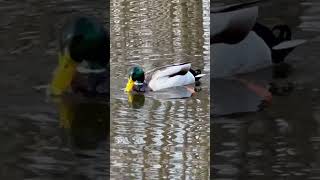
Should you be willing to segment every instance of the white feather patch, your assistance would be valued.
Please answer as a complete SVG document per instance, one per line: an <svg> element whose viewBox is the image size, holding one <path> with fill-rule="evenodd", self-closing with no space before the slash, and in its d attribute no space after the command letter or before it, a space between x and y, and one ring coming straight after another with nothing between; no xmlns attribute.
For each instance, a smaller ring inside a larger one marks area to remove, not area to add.
<svg viewBox="0 0 320 180"><path fill-rule="evenodd" d="M296 47L306 42L306 40L298 39L300 40L295 40L285 41L273 47L272 49L275 50L287 49L291 48Z"/></svg>
<svg viewBox="0 0 320 180"><path fill-rule="evenodd" d="M244 40L237 44L232 44L232 45L220 43L211 45L210 49L212 61L213 70L210 75L215 78L219 78L231 76L238 74L256 71L256 70L272 65L271 51L269 47L265 43L255 32L251 31L247 37Z"/></svg>
<svg viewBox="0 0 320 180"><path fill-rule="evenodd" d="M171 77L167 76L161 76L157 78L152 78L152 79L149 83L149 87L154 91L156 91L168 88L174 87L183 86L195 83L195 78L191 72L189 72L184 75L179 75Z"/></svg>
<svg viewBox="0 0 320 180"><path fill-rule="evenodd" d="M199 78L200 78L206 75L207 74L199 74L194 77Z"/></svg>

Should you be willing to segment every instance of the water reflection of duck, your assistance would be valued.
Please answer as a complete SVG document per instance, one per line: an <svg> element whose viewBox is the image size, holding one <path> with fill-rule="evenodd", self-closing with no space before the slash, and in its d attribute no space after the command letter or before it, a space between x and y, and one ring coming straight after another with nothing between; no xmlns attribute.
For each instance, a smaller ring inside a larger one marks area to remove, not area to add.
<svg viewBox="0 0 320 180"><path fill-rule="evenodd" d="M130 69L129 74L129 78L125 90L127 92L132 92L132 91L136 92L157 91L169 88L175 87L184 86L197 83L203 75L200 70L195 70L191 69L191 63L184 63L182 64L175 64L157 68L152 70L145 73L141 66L135 66Z"/></svg>
<svg viewBox="0 0 320 180"><path fill-rule="evenodd" d="M54 74L50 89L52 94L56 95L60 95L66 91L70 86L74 92L81 92L85 94L106 94L108 89L107 65L108 67L109 53L108 48L110 43L109 40L109 35L103 24L98 22L95 18L89 17L78 17L71 22L65 25L60 36L59 63Z"/></svg>
<svg viewBox="0 0 320 180"><path fill-rule="evenodd" d="M267 105L271 103L273 98L273 94L268 89L269 84L272 80L272 69L268 68L257 72L253 74L249 74L240 78L230 79L211 79L212 89L212 93L211 94L213 103L211 113L215 117L229 115L239 114L251 112L255 112L263 109Z"/></svg>
<svg viewBox="0 0 320 180"><path fill-rule="evenodd" d="M157 101L164 101L176 99L180 99L189 98L194 95L195 92L197 92L201 91L201 87L192 85L189 85L185 86L181 86L164 89L153 93L153 92L144 93L142 92L137 92L127 93L128 97L128 101L130 106L135 109L138 109L144 106L145 102L145 98L146 96L151 98Z"/></svg>
<svg viewBox="0 0 320 180"><path fill-rule="evenodd" d="M143 106L145 102L145 98L144 94L136 93L135 94L129 93L128 96L128 101L132 108L138 109L142 107L143 107Z"/></svg>
<svg viewBox="0 0 320 180"><path fill-rule="evenodd" d="M291 29L286 25L276 25L271 30L265 26L256 22L258 15L258 7L245 7L260 1L252 1L248 3L242 3L211 9L211 20L210 29L211 35L210 39L211 49L211 54L213 69L211 73L212 77L219 78L244 73L251 72L271 65L283 62L286 56L297 46L305 42L304 40L291 40Z"/></svg>
<svg viewBox="0 0 320 180"><path fill-rule="evenodd" d="M105 101L100 102L97 100L80 99L76 99L71 96L60 98L58 102L57 102L59 113L60 126L68 131L74 145L80 148L89 149L95 148L101 143L105 143L108 139L109 131L109 112L105 110L109 108Z"/></svg>

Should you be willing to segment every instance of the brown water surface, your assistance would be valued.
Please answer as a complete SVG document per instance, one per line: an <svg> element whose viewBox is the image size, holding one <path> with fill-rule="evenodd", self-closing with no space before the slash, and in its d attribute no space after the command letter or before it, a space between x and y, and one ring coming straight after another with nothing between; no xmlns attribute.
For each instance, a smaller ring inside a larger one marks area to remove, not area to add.
<svg viewBox="0 0 320 180"><path fill-rule="evenodd" d="M180 1L135 0L129 1L124 0L118 1L114 0L111 4L111 19L112 47L111 68L111 120L111 177L115 179L208 179L209 173L209 76L202 78L201 90L190 98L187 91L180 89L175 89L164 92L157 92L130 97L123 92L128 76L128 70L132 65L139 64L146 70L165 65L174 63L191 62L194 68L201 69L203 73L209 73L209 2L192 0Z"/></svg>

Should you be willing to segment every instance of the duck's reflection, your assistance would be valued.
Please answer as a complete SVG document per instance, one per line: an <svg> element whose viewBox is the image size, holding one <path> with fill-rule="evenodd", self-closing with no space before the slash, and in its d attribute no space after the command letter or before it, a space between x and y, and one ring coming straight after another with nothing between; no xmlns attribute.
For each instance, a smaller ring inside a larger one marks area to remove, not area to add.
<svg viewBox="0 0 320 180"><path fill-rule="evenodd" d="M219 116L233 114L237 113L252 112L258 111L260 105L263 101L263 97L260 97L245 86L242 83L235 80L229 80L215 79L210 82L213 84L212 98L213 96L212 105L212 112L214 116Z"/></svg>
<svg viewBox="0 0 320 180"><path fill-rule="evenodd" d="M131 107L135 109L139 109L144 106L145 101L145 97L144 94L140 93L128 93L128 102Z"/></svg>
<svg viewBox="0 0 320 180"><path fill-rule="evenodd" d="M288 95L293 92L295 84L285 79L290 75L292 69L290 65L285 63L282 63L275 66L251 73L227 79L219 79L211 78L211 86L212 88L211 93L212 99L211 103L213 116L221 116L240 113L255 112L261 110L268 105L272 103L273 96L284 96Z"/></svg>
<svg viewBox="0 0 320 180"><path fill-rule="evenodd" d="M98 145L102 143L106 143L109 139L109 124L110 120L109 115L109 108L108 103L95 99L89 100L85 98L80 99L75 97L62 97L55 101L57 102L59 113L60 126L66 130L71 138L71 143L78 148L83 149L95 149Z"/></svg>
<svg viewBox="0 0 320 180"><path fill-rule="evenodd" d="M143 107L147 96L148 97L149 97L159 101L166 100L190 98L190 97L196 95L200 90L201 92L201 86L190 85L188 86L183 86L170 88L155 92L141 93L134 92L126 94L128 95L128 102L131 107L135 109L138 109Z"/></svg>
<svg viewBox="0 0 320 180"><path fill-rule="evenodd" d="M240 113L255 112L260 110L272 102L272 96L281 96L290 94L294 88L294 84L286 81L285 79L290 73L291 69L288 64L281 64L271 68L267 68L256 72L227 79L221 79L211 78L211 83L212 91L211 89L212 103L212 112L214 116L220 116L233 114ZM280 77L281 81L277 81Z"/></svg>
<svg viewBox="0 0 320 180"><path fill-rule="evenodd" d="M310 99L318 102L319 98L315 98L315 93L310 90L298 90L281 100L275 101L272 106L260 113L254 113L243 116L223 117L215 118L215 125L211 131L217 134L224 134L224 136L216 136L215 140L212 145L216 151L211 154L215 162L213 166L216 169L215 178L222 178L226 177L231 178L251 176L258 180L262 175L267 177L273 174L274 177L283 177L288 171L295 172L287 176L292 178L299 177L298 179L307 179L311 174L307 172L314 171L309 164L314 164L314 162L319 161L319 157L316 152L318 147L319 126L316 114L318 110L314 110L314 105ZM228 168L234 168L234 171L227 171ZM317 174L311 176L317 177Z"/></svg>

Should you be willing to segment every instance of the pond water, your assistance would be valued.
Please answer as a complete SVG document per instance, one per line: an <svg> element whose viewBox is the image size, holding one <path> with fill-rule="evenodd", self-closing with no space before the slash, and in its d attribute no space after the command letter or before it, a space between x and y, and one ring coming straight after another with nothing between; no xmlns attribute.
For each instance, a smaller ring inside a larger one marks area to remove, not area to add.
<svg viewBox="0 0 320 180"><path fill-rule="evenodd" d="M215 179L252 179L256 180L263 179L320 179L320 161L319 157L320 137L320 121L319 117L320 87L319 79L320 75L318 70L320 66L318 59L320 51L319 52L320 23L319 19L320 5L317 0L270 0L260 4L260 11L258 21L270 27L279 24L288 24L292 29L294 38L306 39L308 42L297 48L287 57L286 62L292 66L292 71L287 78L276 79L272 77L272 69L265 69L245 76L253 79L266 89L271 83L281 88L290 85L292 90L281 93L273 94L272 103L264 104L261 98L240 84L235 82L211 79L212 100L211 119L212 146L211 176ZM216 1L214 2L225 4L240 2L233 0L229 1Z"/></svg>
<svg viewBox="0 0 320 180"><path fill-rule="evenodd" d="M113 0L111 4L111 84L111 130L110 134L111 148L111 178L116 179L209 179L209 151L210 147L209 126L209 75L203 78L196 94L191 97L187 90L179 89L172 89L167 91L150 93L143 95L128 96L124 91L128 75L128 69L132 66L138 64L147 70L174 63L191 62L193 68L200 69L204 73L208 74L210 69L209 48L209 1L172 1L166 0L162 1L152 0L145 1L137 0L129 1L123 0L119 1Z"/></svg>
<svg viewBox="0 0 320 180"><path fill-rule="evenodd" d="M107 175L108 147L107 141L109 120L108 105L103 101L90 101L73 97L54 99L47 98L43 88L38 90L33 88L48 84L57 62L57 38L61 25L73 15L81 13L95 16L107 23L108 5L105 0L91 2L78 0L62 1L38 1L29 0L25 1L0 1L0 53L1 57L0 86L1 91L0 96L1 100L0 105L0 137L1 141L0 160L0 179L42 179L106 179Z"/></svg>

